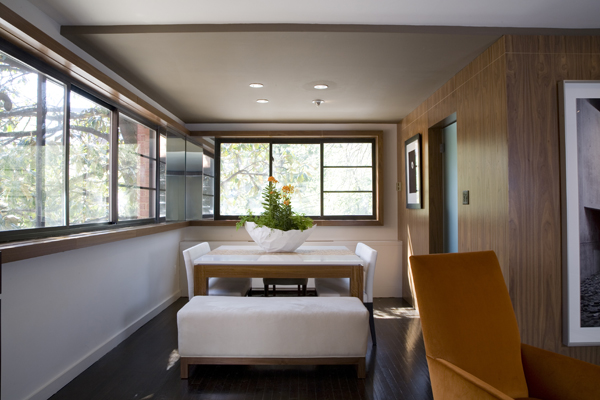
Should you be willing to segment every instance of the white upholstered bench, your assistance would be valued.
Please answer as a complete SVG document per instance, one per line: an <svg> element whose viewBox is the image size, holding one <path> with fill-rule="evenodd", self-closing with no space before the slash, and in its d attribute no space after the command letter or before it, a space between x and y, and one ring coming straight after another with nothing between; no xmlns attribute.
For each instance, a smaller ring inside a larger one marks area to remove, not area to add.
<svg viewBox="0 0 600 400"><path fill-rule="evenodd" d="M359 379L366 376L365 362L368 333L368 312L359 298L349 297L332 298L308 297L239 297L194 296L177 314L179 348L182 380L188 378L189 365L198 364L271 365L322 365L351 364L356 365Z"/></svg>

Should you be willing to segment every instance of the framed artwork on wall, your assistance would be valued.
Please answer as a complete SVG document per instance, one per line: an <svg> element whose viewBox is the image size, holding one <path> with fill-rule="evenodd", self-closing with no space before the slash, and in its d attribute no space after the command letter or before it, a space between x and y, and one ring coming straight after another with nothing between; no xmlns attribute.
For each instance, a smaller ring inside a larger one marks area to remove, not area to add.
<svg viewBox="0 0 600 400"><path fill-rule="evenodd" d="M421 164L422 160L421 155L421 134L417 134L405 141L405 163L406 179L405 183L406 193L406 207L410 209L422 209L422 182L421 178L422 168Z"/></svg>
<svg viewBox="0 0 600 400"><path fill-rule="evenodd" d="M560 147L561 155L562 254L563 282L563 343L568 346L581 346L600 345L600 235L600 156L600 81L562 81L559 86L560 114L562 118Z"/></svg>

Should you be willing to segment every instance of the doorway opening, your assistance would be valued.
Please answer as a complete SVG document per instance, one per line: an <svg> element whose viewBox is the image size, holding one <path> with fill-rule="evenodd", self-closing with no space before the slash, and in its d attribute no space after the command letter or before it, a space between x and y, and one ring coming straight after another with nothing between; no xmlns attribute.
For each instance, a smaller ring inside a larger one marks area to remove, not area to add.
<svg viewBox="0 0 600 400"><path fill-rule="evenodd" d="M458 163L457 154L457 133L456 112L430 128L428 132L429 136L429 199L430 213L429 217L430 247L430 253L449 253L458 252L458 178L457 167Z"/></svg>

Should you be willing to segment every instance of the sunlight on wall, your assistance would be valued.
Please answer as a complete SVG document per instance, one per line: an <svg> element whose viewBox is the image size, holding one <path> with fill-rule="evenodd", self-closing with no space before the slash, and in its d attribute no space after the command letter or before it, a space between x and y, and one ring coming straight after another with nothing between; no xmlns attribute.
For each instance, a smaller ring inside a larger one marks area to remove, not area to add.
<svg viewBox="0 0 600 400"><path fill-rule="evenodd" d="M411 264L410 262L410 258L413 254L412 238L411 237L410 228L407 224L407 272L409 283L410 292L413 300L413 304L416 311L418 314L418 303L414 287Z"/></svg>

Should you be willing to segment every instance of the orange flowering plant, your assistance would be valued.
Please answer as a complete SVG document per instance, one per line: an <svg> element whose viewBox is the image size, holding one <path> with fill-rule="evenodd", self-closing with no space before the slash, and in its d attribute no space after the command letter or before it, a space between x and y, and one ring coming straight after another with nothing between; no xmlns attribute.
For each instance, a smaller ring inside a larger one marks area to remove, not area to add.
<svg viewBox="0 0 600 400"><path fill-rule="evenodd" d="M236 229L241 228L245 222L254 222L259 227L265 226L270 228L284 231L295 230L303 231L312 227L314 223L312 219L302 214L297 214L292 211L291 196L297 189L291 185L285 185L279 190L275 187L278 182L273 176L268 177L268 184L263 192L263 203L264 211L258 216L253 215L249 209L248 211L249 215L240 217L240 221L236 225Z"/></svg>

